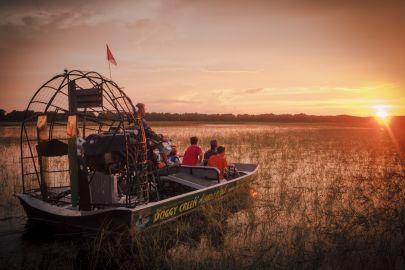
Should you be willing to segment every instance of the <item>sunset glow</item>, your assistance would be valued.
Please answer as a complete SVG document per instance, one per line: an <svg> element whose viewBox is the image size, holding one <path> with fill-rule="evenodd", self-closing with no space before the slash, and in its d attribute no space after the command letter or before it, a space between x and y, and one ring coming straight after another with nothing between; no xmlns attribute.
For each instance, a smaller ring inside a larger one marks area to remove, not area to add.
<svg viewBox="0 0 405 270"><path fill-rule="evenodd" d="M0 180L0 269L199 269L203 270L250 269L405 269L405 0L69 0L2 0L0 4Z"/></svg>
<svg viewBox="0 0 405 270"><path fill-rule="evenodd" d="M376 113L376 116L382 120L385 120L388 116L388 114L386 110L382 108L379 108Z"/></svg>
<svg viewBox="0 0 405 270"><path fill-rule="evenodd" d="M379 105L375 107L375 117L377 121L380 125L383 125L388 127L390 121L390 117L389 112L390 107L385 105Z"/></svg>
<svg viewBox="0 0 405 270"><path fill-rule="evenodd" d="M405 22L403 16L405 5L400 3L343 1L228 1L143 0L137 1L71 1L59 2L43 0L39 1L6 1L0 5L0 52L2 57L0 79L0 107L6 110L23 109L34 91L47 80L65 69L93 70L109 78L109 71L105 53L107 43L118 65L111 65L112 79L125 90L135 103L142 102L148 105L148 111L180 113L188 112L250 114L275 113L329 115L347 114L362 116L373 116L376 102L390 103L390 115L405 115L405 80L403 75L404 65Z"/></svg>

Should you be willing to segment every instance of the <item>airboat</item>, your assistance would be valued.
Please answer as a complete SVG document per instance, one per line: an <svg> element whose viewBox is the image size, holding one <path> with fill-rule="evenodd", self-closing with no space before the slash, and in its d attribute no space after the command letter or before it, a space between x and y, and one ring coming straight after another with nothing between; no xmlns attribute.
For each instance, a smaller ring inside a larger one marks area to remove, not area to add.
<svg viewBox="0 0 405 270"><path fill-rule="evenodd" d="M22 193L16 194L24 209L30 223L38 224L64 231L78 231L97 230L102 226L107 225L111 228L132 228L140 230L166 222L197 209L203 205L225 197L252 179L258 169L258 165L236 163L225 180L220 180L218 168L202 166L185 166L178 164L167 164L166 159L167 151L172 146L166 141L157 141L148 137L148 128L130 99L116 83L95 72L87 72L76 70L66 71L55 76L40 87L31 99L27 107L21 129L21 149Z"/></svg>

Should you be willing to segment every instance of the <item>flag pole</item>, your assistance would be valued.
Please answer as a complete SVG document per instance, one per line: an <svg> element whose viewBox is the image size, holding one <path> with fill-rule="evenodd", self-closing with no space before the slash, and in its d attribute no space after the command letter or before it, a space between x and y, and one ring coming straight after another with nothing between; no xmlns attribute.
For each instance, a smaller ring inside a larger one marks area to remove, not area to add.
<svg viewBox="0 0 405 270"><path fill-rule="evenodd" d="M110 76L110 80L112 80L111 71L110 62L108 59L109 72Z"/></svg>
<svg viewBox="0 0 405 270"><path fill-rule="evenodd" d="M106 44L107 50L107 58L109 70L110 80L112 80L111 69L111 61L114 65L118 65L117 64L108 46L108 44Z"/></svg>

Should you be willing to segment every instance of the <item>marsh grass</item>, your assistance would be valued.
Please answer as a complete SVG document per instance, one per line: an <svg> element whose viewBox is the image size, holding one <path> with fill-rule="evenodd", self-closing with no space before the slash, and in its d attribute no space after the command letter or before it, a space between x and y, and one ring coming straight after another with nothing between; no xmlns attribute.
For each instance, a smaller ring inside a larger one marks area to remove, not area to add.
<svg viewBox="0 0 405 270"><path fill-rule="evenodd" d="M259 193L255 199L243 200L239 195L202 208L191 215L140 233L111 234L108 230L100 231L97 238L73 244L74 248L67 248L73 265L79 268L150 269L326 269L405 269L405 143L405 128L398 128L395 134L398 144L394 144L386 129L373 127L358 127L339 125L256 125L228 125L156 126L157 131L170 137L183 153L188 144L189 137L195 135L199 136L201 145L208 146L210 139L215 138L226 147L228 160L237 162L258 163L260 167L257 178L248 189L253 188ZM9 196L8 191L19 189L18 174L11 163L0 166L1 173L0 186L7 191L3 198ZM0 202L10 207L10 217L21 212L17 202L11 197ZM9 156L19 156L13 143L4 143L1 148ZM50 259L49 265L54 266L61 257L55 256ZM59 249L67 244L57 242Z"/></svg>
<svg viewBox="0 0 405 270"><path fill-rule="evenodd" d="M249 196L250 185L245 185L236 192L227 196L223 199L212 204L203 206L189 215L183 216L162 226L154 227L141 232L123 233L112 232L104 229L99 232L95 240L91 242L87 249L88 253L84 259L91 269L108 269L112 268L123 269L164 269L173 268L171 257L182 253L184 249L192 249L197 250L205 246L212 248L218 251L225 249L224 243L225 237L228 232L228 224L230 216L244 209L250 211L252 202Z"/></svg>

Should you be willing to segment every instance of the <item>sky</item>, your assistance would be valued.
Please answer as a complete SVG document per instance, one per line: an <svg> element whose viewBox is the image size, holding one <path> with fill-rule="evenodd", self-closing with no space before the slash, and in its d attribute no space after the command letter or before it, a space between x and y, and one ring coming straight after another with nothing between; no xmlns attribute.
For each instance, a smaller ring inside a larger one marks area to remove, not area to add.
<svg viewBox="0 0 405 270"><path fill-rule="evenodd" d="M334 115L347 114L363 116L373 115L382 105L391 115L405 115L405 1L288 0L284 1L211 1L176 0L114 1L59 1L53 0L23 1L0 1L0 107L7 111L24 109L35 91L46 81L66 68L93 71L109 76L106 48L107 43L119 65L111 67L112 78L127 93L134 103L145 102L148 111L181 113L185 112L250 114L273 113L302 113L320 115Z"/></svg>

